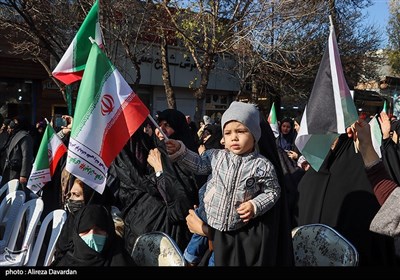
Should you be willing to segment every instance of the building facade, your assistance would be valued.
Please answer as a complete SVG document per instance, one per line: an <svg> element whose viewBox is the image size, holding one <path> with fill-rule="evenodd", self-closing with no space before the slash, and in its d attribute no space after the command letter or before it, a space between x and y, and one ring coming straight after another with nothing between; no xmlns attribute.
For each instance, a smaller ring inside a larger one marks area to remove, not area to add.
<svg viewBox="0 0 400 280"><path fill-rule="evenodd" d="M40 63L11 54L11 46L7 43L7 39L0 35L0 113L7 118L11 118L22 113L30 119L32 124L45 118L49 120L56 115L68 114L67 105L59 89L49 76ZM170 47L169 52L169 63L172 85L176 99L177 109L193 118L195 112L196 102L193 88L199 85L199 73L190 55L186 54L176 47ZM227 57L216 62L216 66L211 73L207 93L203 106L204 110L201 114L206 114L215 119L220 118L223 112L235 98L239 87L238 82L233 72L229 71L232 67L233 60ZM141 63L141 80L139 86L132 87L149 109L153 116L159 111L166 109L167 105L163 82L161 76L162 72L159 51L159 47L154 46L151 50L140 57ZM115 65L128 82L132 85L136 74L129 60L120 58ZM72 85L72 100L74 105L79 86L79 82Z"/></svg>

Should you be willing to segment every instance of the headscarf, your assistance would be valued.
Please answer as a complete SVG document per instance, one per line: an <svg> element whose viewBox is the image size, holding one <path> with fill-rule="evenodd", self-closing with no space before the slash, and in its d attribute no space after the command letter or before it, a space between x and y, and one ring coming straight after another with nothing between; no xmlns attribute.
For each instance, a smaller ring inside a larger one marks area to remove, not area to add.
<svg viewBox="0 0 400 280"><path fill-rule="evenodd" d="M221 126L219 125L209 125L204 128L204 131L208 131L210 135L210 137L205 141L207 142L203 143L202 139L201 137L201 142L205 147L207 149L221 149L225 147L221 144L222 134Z"/></svg>
<svg viewBox="0 0 400 280"><path fill-rule="evenodd" d="M117 206L122 210L125 225L124 230L125 245L128 251L132 250L134 242L140 234L157 230L167 232L176 242L183 251L191 237L185 221L188 210L198 203L197 187L193 174L185 170L175 163L171 162L166 151L164 141L159 141L157 137L153 134L154 144L149 143L149 136L141 130L137 130L124 148L114 161L110 169L114 178L116 178L115 185L117 190L118 202ZM184 115L176 110L168 109L159 113L158 121L165 120L175 131L171 138L181 140L186 145L193 147L195 142L192 137ZM151 146L156 146L160 152L163 168L163 173L162 177L164 184L158 185L153 168L147 165L147 157Z"/></svg>
<svg viewBox="0 0 400 280"><path fill-rule="evenodd" d="M72 233L76 217L76 214L68 213L67 219L64 225L56 244L55 257L54 264L58 263L64 256L68 252L73 250L74 244L72 238ZM92 188L85 184L83 184L83 195L84 201L86 206L95 204L103 206L110 211L111 207L114 203L114 199L113 195L108 187L105 188L102 194L99 193ZM71 189L76 177L69 173L68 187L68 191Z"/></svg>
<svg viewBox="0 0 400 280"><path fill-rule="evenodd" d="M186 121L185 115L181 112L177 110L173 109L167 109L158 113L158 124L162 121L166 121L175 131L169 138L182 141L188 149L197 152L198 145L196 143L190 128Z"/></svg>
<svg viewBox="0 0 400 280"><path fill-rule="evenodd" d="M296 133L294 127L294 121L290 118L285 118L281 120L279 127L279 131L280 133L277 139L278 146L284 150L293 150L293 147L296 136ZM289 133L288 134L284 134L281 132L281 128L283 124L284 123L288 123L291 125L291 129Z"/></svg>
<svg viewBox="0 0 400 280"><path fill-rule="evenodd" d="M124 249L115 232L114 222L110 213L104 206L98 205L88 205L80 210L77 214L73 227L73 231L71 232L73 244L73 252L68 252L58 264L58 266L120 266L133 265L133 262L128 253ZM98 252L88 246L79 235L80 232L83 232L96 226L107 232L107 237L102 251Z"/></svg>

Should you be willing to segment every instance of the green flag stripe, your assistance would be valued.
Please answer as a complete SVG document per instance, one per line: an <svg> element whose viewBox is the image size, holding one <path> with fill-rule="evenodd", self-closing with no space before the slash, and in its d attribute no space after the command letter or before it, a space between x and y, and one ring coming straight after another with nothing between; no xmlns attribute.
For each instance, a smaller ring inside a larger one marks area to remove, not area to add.
<svg viewBox="0 0 400 280"><path fill-rule="evenodd" d="M71 137L75 137L85 124L95 107L101 95L101 91L105 82L114 70L116 68L94 42L87 61L86 67L79 90L76 103L76 107L74 117L74 125L71 132Z"/></svg>
<svg viewBox="0 0 400 280"><path fill-rule="evenodd" d="M76 36L74 41L73 56L73 62L74 72L81 71L85 69L86 59L92 44L89 43L89 37L95 39L96 31L96 25L98 21L98 1L96 1L89 12L86 18L82 24Z"/></svg>

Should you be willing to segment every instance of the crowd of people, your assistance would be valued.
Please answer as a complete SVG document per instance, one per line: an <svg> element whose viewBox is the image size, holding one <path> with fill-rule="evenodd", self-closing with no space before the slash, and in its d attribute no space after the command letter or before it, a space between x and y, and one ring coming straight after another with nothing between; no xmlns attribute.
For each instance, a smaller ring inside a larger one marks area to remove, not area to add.
<svg viewBox="0 0 400 280"><path fill-rule="evenodd" d="M37 195L42 197L45 207L43 217L52 210L61 208L67 210L68 216L56 245L55 257L52 266L136 266L130 255L136 240L141 234L154 231L166 232L175 241L190 266L294 266L294 259L291 232L293 228L304 224L321 223L331 226L352 243L359 252L359 266L398 265L400 254L396 252L396 237L400 235L400 187L399 120L391 121L386 113L382 112L379 117L382 134L381 159L373 148L369 123L361 118L334 142L319 171L315 171L294 144L299 126L296 120L284 117L279 124L279 134L276 138L269 124L254 104L233 101L218 121L205 116L199 126L177 109L167 109L156 114L157 127L148 120L134 133L109 168L105 191L101 194L65 170L66 156L60 161L52 178ZM37 123L35 134L30 133L30 127L25 118L19 116L9 120L0 118L2 125L0 133L0 170L3 184L16 177L29 198L35 196L25 187L31 171L37 145L44 128L43 123ZM65 126L60 127L57 135L67 144L73 121L72 117L64 116Z"/></svg>

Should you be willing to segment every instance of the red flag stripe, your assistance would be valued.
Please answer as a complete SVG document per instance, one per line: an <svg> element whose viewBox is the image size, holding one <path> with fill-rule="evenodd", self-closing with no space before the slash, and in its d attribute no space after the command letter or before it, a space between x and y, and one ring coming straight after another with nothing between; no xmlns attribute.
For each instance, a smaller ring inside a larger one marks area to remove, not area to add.
<svg viewBox="0 0 400 280"><path fill-rule="evenodd" d="M55 172L57 165L59 161L62 157L67 151L67 147L63 144L58 146L56 151L54 155L53 153L53 158L49 163L50 175L53 176ZM58 136L53 136L56 137Z"/></svg>
<svg viewBox="0 0 400 280"><path fill-rule="evenodd" d="M111 163L122 149L130 137L141 125L147 117L149 113L148 109L142 102L139 97L135 94L133 98L125 107L122 112L118 117L116 121L108 131L106 131L103 140L103 146L101 150L101 157L108 168Z"/></svg>

